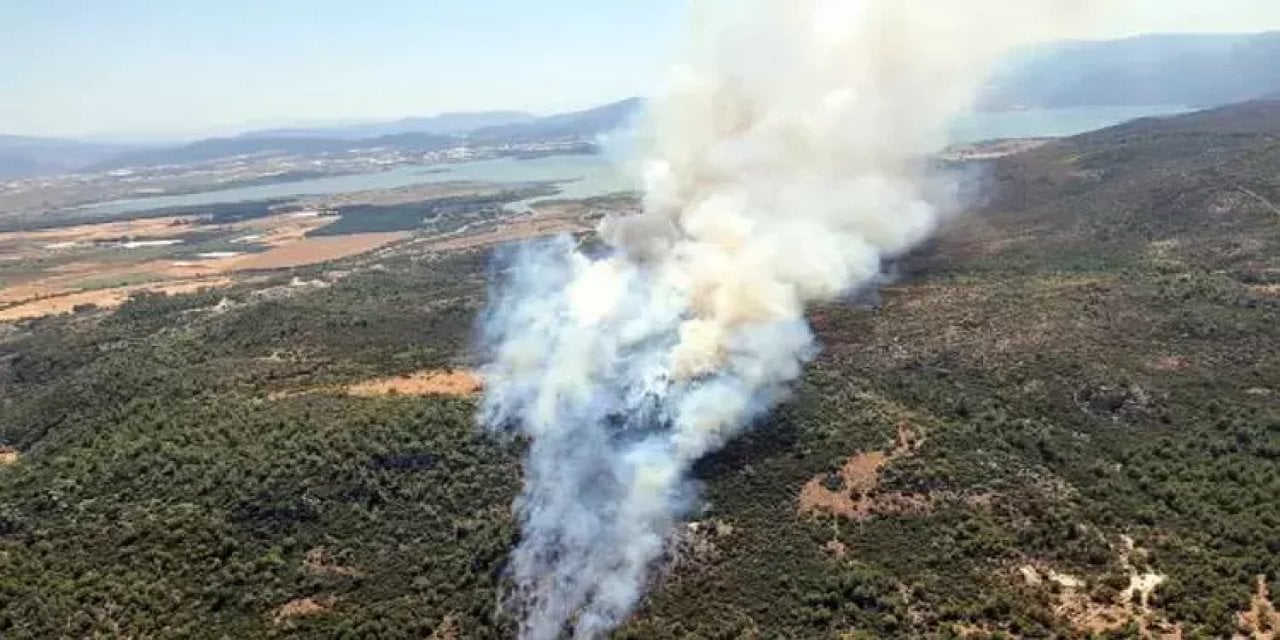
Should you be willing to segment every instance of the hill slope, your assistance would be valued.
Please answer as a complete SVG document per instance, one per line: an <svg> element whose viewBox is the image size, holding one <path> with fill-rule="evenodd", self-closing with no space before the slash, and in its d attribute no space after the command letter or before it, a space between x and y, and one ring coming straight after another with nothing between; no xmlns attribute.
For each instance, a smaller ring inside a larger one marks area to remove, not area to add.
<svg viewBox="0 0 1280 640"><path fill-rule="evenodd" d="M482 128L471 133L472 138L482 140L496 139L527 140L537 140L570 137L590 137L605 133L623 126L643 108L643 101L639 98L630 98L590 109L543 117L530 122Z"/></svg>
<svg viewBox="0 0 1280 640"><path fill-rule="evenodd" d="M125 151L131 147L119 145L91 143L52 138L0 135L0 177L24 177L60 173L77 170L93 164L103 159Z"/></svg>
<svg viewBox="0 0 1280 640"><path fill-rule="evenodd" d="M1252 99L1280 90L1280 32L1251 35L1147 35L1118 41L1072 42L1037 46L1014 55L995 79L984 101L989 108L1157 105L1212 106Z"/></svg>
<svg viewBox="0 0 1280 640"><path fill-rule="evenodd" d="M619 638L1052 637L1229 636L1257 628L1245 611L1272 618L1259 588L1280 577L1280 212L1280 104L1256 103L1199 114L1133 123L1047 145L990 165L991 200L903 264L907 278L887 288L875 309L829 303L809 314L824 347L791 399L744 437L698 465L707 505L677 539L646 603ZM0 440L0 464L0 634L7 638L109 635L196 637L511 637L514 623L496 609L507 550L517 538L509 504L519 485L519 445L476 433L472 397L350 395L343 385L466 364L468 331L485 295L485 253L431 254L411 243L391 252L200 294L139 297L110 316L91 312L0 328ZM293 275L328 286L289 287Z"/></svg>
<svg viewBox="0 0 1280 640"><path fill-rule="evenodd" d="M274 138L297 137L331 138L353 140L411 133L442 135L466 133L480 128L529 122L536 118L531 114L515 111L473 112L444 113L434 116L405 118L387 122L342 126L273 129L247 132L236 137L245 138Z"/></svg>
<svg viewBox="0 0 1280 640"><path fill-rule="evenodd" d="M495 120L486 116L450 119L447 126L432 127L439 129L465 128L446 135L420 131L405 131L372 137L363 136L381 128L359 128L346 131L293 131L261 132L244 136L203 140L180 146L145 150L117 155L90 167L97 170L127 167L204 162L233 156L257 154L316 154L382 147L416 151L427 151L471 142L490 143L535 141L566 138L590 138L621 126L639 110L642 101L634 98L595 108L539 118L525 118L499 114L503 124L474 128L470 126ZM395 123L385 129L390 131L414 127Z"/></svg>

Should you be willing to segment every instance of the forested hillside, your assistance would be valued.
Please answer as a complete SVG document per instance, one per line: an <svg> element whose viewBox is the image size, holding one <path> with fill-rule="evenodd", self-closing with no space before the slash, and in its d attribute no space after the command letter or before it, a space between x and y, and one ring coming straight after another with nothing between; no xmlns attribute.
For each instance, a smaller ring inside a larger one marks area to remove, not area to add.
<svg viewBox="0 0 1280 640"><path fill-rule="evenodd" d="M1280 561L1280 103L1255 103L1169 119L1139 122L1053 143L983 166L991 198L903 264L904 277L884 290L877 304L826 304L809 313L824 348L790 399L749 434L698 465L706 505L672 544L651 596L619 638L1114 637L1226 637L1275 629L1274 593ZM488 436L475 427L472 395L348 394L345 385L415 372L469 368L472 323L486 296L487 255L479 249L438 255L409 240L388 251L207 293L139 296L113 313L94 311L0 325L0 608L0 637L270 638L275 637L510 638L514 624L497 608L506 556L518 533L509 509L520 482L519 443Z"/></svg>

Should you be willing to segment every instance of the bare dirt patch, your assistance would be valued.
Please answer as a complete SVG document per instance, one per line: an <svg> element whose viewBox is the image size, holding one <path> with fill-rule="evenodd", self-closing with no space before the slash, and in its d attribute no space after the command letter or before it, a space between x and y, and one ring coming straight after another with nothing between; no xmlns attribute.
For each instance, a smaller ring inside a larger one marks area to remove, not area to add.
<svg viewBox="0 0 1280 640"><path fill-rule="evenodd" d="M457 621L457 617L451 613L444 617L439 627L435 628L428 640L457 640L460 636L460 626Z"/></svg>
<svg viewBox="0 0 1280 640"><path fill-rule="evenodd" d="M94 305L100 308L112 308L120 306L136 293L149 292L172 294L190 293L204 289L229 286L233 282L227 278L215 278L184 281L169 281L56 295L0 309L0 321L11 321L67 313L85 305Z"/></svg>
<svg viewBox="0 0 1280 640"><path fill-rule="evenodd" d="M275 610L271 617L273 622L278 625L285 624L292 618L317 615L327 612L336 604L336 598L330 597L313 598L309 597L290 601Z"/></svg>
<svg viewBox="0 0 1280 640"><path fill-rule="evenodd" d="M883 452L859 453L849 459L833 479L828 473L814 477L802 488L800 496L800 513L825 512L841 516L860 519L869 517L874 501L866 494L878 485L880 470L889 459Z"/></svg>
<svg viewBox="0 0 1280 640"><path fill-rule="evenodd" d="M339 236L311 237L278 246L263 253L248 255L219 261L225 271L236 271L282 269L317 264L361 254L409 237L409 232L386 232L382 233L367 233Z"/></svg>
<svg viewBox="0 0 1280 640"><path fill-rule="evenodd" d="M435 395L472 396L480 392L483 386L483 381L476 373L462 370L448 371L429 370L411 373L405 376L379 379L348 386L345 390L349 395L364 397L374 397L394 395L408 395L412 396Z"/></svg>
<svg viewBox="0 0 1280 640"><path fill-rule="evenodd" d="M961 623L952 625L951 629L959 638L979 638L988 639L996 636L997 632L990 624L983 624Z"/></svg>
<svg viewBox="0 0 1280 640"><path fill-rule="evenodd" d="M1148 571L1139 571L1130 560L1137 552L1132 539L1124 536L1118 552L1120 563L1129 575L1129 584L1112 598L1100 598L1090 593L1088 580L1065 573L1056 571L1040 563L1031 563L1018 567L1018 572L1028 586L1047 588L1050 593L1055 615L1069 624L1079 633L1094 636L1116 631L1136 622L1140 638L1168 640L1182 637L1182 631L1179 625L1164 618L1150 607L1150 598L1156 588L1166 580L1164 575Z"/></svg>
<svg viewBox="0 0 1280 640"><path fill-rule="evenodd" d="M1256 578L1256 586L1249 611L1238 613L1239 626L1244 633L1235 637L1248 640L1276 640L1280 635L1280 615L1271 599L1266 576L1261 575Z"/></svg>
<svg viewBox="0 0 1280 640"><path fill-rule="evenodd" d="M821 474L808 481L801 490L799 498L799 511L802 515L824 513L855 519L866 519L878 512L893 512L920 509L928 506L927 499L898 493L876 494L881 472L886 464L895 459L910 456L923 441L923 437L905 419L899 423L895 447L889 451L875 451L858 453L847 460L841 469L831 474Z"/></svg>
<svg viewBox="0 0 1280 640"><path fill-rule="evenodd" d="M1166 372L1177 371L1185 369L1190 364L1186 358L1178 356L1165 356L1158 359L1151 364L1151 368L1157 371Z"/></svg>
<svg viewBox="0 0 1280 640"><path fill-rule="evenodd" d="M837 539L832 539L823 545L823 549L837 558L845 558L848 553L847 545Z"/></svg>

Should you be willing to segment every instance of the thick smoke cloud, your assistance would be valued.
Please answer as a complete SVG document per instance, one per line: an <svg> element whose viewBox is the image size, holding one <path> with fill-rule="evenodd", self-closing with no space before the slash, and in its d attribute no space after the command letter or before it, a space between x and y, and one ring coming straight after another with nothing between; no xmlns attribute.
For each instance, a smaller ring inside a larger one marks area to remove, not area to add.
<svg viewBox="0 0 1280 640"><path fill-rule="evenodd" d="M687 476L695 460L717 449L781 400L817 347L803 316L806 303L830 299L874 283L884 262L923 241L955 203L947 181L929 173L926 157L944 147L948 123L970 104L994 58L1012 46L1054 35L1044 25L1063 25L1082 10L1080 2L1013 0L725 0L695 6L691 42L664 95L653 103L645 142L643 214L602 223L603 249L589 253L567 237L521 247L504 256L495 272L499 282L483 324L486 390L481 421L490 428L527 436L526 487L516 506L523 534L510 562L511 598L525 639L598 638L622 622L637 605L673 526L696 505L696 489Z"/></svg>

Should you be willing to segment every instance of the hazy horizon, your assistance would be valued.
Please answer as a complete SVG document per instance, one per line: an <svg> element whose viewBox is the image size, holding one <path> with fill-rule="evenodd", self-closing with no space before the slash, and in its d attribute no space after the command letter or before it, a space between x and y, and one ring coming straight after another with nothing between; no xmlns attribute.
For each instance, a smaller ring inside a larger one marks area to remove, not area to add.
<svg viewBox="0 0 1280 640"><path fill-rule="evenodd" d="M523 111L538 115L584 108L653 92L682 30L684 0L604 5L586 0L562 0L540 4L503 0L471 5L388 1L358 6L333 0L208 1L160 5L139 0L11 0L0 6L0 56L25 63L0 68L0 84L7 99L0 106L0 134L106 140L167 140L229 134L254 129L376 122L454 112ZM1255 33L1280 29L1280 4L1256 0L1229 0L1176 7L1154 0L1135 0L1083 37L1109 39L1152 33Z"/></svg>

